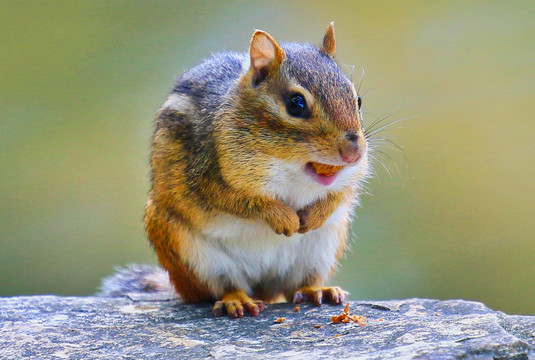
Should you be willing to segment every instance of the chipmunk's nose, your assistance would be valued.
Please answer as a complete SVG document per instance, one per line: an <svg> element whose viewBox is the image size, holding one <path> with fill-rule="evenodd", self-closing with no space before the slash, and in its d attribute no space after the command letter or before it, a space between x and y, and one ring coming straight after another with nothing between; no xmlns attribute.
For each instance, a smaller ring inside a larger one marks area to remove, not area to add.
<svg viewBox="0 0 535 360"><path fill-rule="evenodd" d="M361 156L360 148L358 142L359 136L354 133L348 133L346 136L347 141L341 146L339 152L341 157L343 161L349 163L353 163L359 160Z"/></svg>

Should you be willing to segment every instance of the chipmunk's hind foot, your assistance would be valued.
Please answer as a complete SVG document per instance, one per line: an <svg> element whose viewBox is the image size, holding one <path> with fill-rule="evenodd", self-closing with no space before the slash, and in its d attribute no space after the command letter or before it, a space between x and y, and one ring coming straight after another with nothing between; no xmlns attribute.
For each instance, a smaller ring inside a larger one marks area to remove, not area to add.
<svg viewBox="0 0 535 360"><path fill-rule="evenodd" d="M343 290L339 287L327 287L305 286L296 291L293 297L293 302L297 304L304 302L313 302L315 306L320 306L325 300L332 304L342 304L345 300L349 294L349 293Z"/></svg>
<svg viewBox="0 0 535 360"><path fill-rule="evenodd" d="M216 302L213 308L213 312L215 316L221 316L225 310L230 318L242 318L245 310L253 316L258 316L259 312L263 310L265 306L263 301L255 300L251 298L242 290L238 290L230 292L224 294L221 300Z"/></svg>

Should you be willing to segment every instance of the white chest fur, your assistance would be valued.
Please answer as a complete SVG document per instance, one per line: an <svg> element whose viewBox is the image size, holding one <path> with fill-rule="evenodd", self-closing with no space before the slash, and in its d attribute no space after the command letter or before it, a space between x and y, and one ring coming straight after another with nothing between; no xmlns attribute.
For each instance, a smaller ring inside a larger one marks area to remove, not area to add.
<svg viewBox="0 0 535 360"><path fill-rule="evenodd" d="M310 274L317 274L323 278L327 278L336 261L336 254L341 242L345 241L345 235L338 230L350 216L350 203L341 206L331 215L325 225L319 229L303 234L295 234L290 237L275 234L269 226L263 222L243 219L230 215L222 215L214 219L202 234L193 239L188 257L199 277L206 281L217 296L222 295L225 286L231 285L248 292L264 278L276 278L288 288L296 287L301 283L304 277Z"/></svg>
<svg viewBox="0 0 535 360"><path fill-rule="evenodd" d="M280 291L290 290L301 285L306 277L317 275L325 280L336 263L336 255L342 243L346 241L345 229L354 204L353 199L347 199L341 203L321 228L302 234L295 234L290 237L278 235L263 221L243 219L229 214L222 214L212 218L203 230L187 240L188 245L181 251L196 273L210 288L213 294L219 298L228 287L240 288L251 294L253 288L267 279L281 287ZM358 166L346 169L339 174L335 183L329 188L317 184L294 165L282 162L273 164L274 171L266 180L264 191L266 196L276 197L295 210L299 210L325 196L328 190L340 190L348 186L357 186L357 181L364 170Z"/></svg>

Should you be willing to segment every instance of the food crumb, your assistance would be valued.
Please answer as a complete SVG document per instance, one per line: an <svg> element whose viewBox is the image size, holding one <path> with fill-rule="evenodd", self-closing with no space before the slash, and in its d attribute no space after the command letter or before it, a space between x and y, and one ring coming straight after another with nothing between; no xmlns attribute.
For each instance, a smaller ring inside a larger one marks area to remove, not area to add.
<svg viewBox="0 0 535 360"><path fill-rule="evenodd" d="M285 321L287 319L282 317L280 318L275 319L275 321L273 322L277 323L281 323Z"/></svg>
<svg viewBox="0 0 535 360"><path fill-rule="evenodd" d="M319 174L325 176L331 176L343 168L343 166L331 165L313 162L311 164L315 171Z"/></svg>
<svg viewBox="0 0 535 360"><path fill-rule="evenodd" d="M334 323L348 323L352 321L360 326L364 326L368 324L367 319L366 317L362 316L354 315L350 316L349 313L349 307L350 303L347 303L344 308L343 312L339 315L331 317L331 322Z"/></svg>
<svg viewBox="0 0 535 360"><path fill-rule="evenodd" d="M315 329L320 328L321 328L321 325L317 324L313 326L315 327L313 328L317 328Z"/></svg>
<svg viewBox="0 0 535 360"><path fill-rule="evenodd" d="M299 306L297 306L294 308L294 312L299 312L300 310Z"/></svg>

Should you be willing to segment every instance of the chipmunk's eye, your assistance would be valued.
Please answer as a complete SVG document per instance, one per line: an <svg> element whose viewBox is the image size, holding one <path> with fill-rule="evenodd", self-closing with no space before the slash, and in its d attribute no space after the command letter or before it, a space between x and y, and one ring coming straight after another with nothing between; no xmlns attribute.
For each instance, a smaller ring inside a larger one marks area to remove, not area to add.
<svg viewBox="0 0 535 360"><path fill-rule="evenodd" d="M358 108L360 111L362 103L361 97L357 95Z"/></svg>
<svg viewBox="0 0 535 360"><path fill-rule="evenodd" d="M306 100L304 98L301 94L292 94L288 99L286 106L287 110L287 111L291 116L298 117L304 117L306 116L308 112Z"/></svg>

